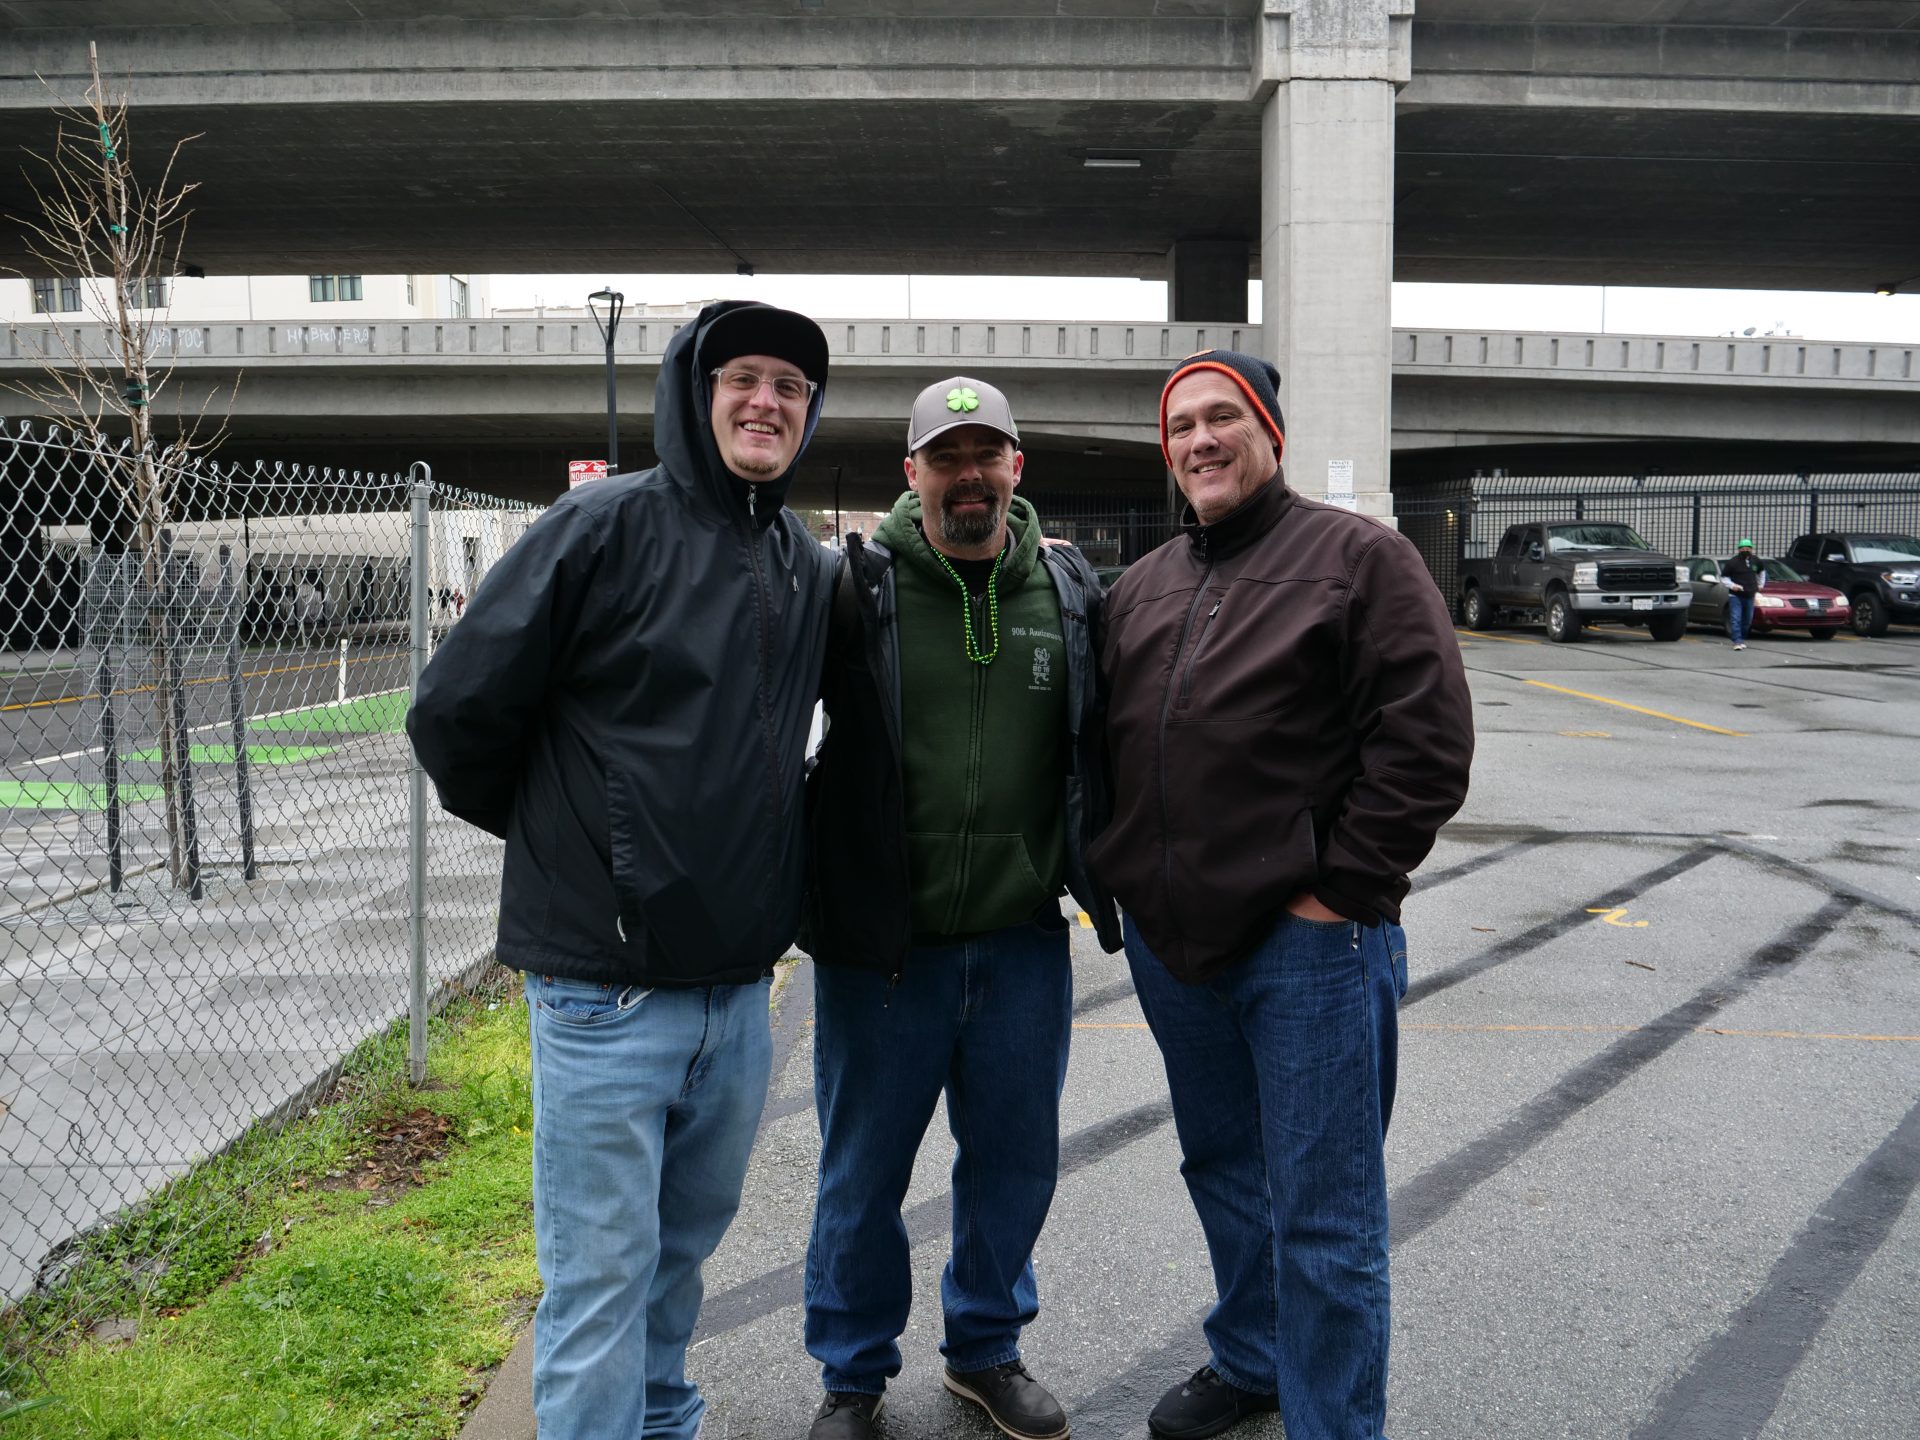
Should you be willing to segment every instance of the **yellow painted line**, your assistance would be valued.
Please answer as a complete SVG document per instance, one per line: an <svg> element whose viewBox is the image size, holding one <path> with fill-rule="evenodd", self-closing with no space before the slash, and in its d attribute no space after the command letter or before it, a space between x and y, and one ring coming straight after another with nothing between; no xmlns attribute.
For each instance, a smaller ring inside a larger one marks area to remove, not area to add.
<svg viewBox="0 0 1920 1440"><path fill-rule="evenodd" d="M1536 680L1525 680L1525 684L1584 699L1702 730L1735 738L1747 738L1745 733L1686 719L1682 717L1621 701Z"/></svg>
<svg viewBox="0 0 1920 1440"><path fill-rule="evenodd" d="M101 698L97 691L81 695L70 695L28 702L21 702L0 706L2 713L93 701ZM337 670L341 663L337 658L326 661L241 672L241 679L264 678L276 675L314 670ZM345 664L355 665L396 658L409 652L397 651L374 655L350 657ZM187 687L227 682L225 674L188 678L183 683ZM149 684L129 689L117 689L113 693L116 698L129 697L153 692L157 687Z"/></svg>
<svg viewBox="0 0 1920 1440"><path fill-rule="evenodd" d="M1515 643L1537 645L1545 643L1539 640L1510 636L1497 635L1484 632L1477 632L1456 628L1456 635L1469 636L1475 639L1484 639L1498 641L1504 643Z"/></svg>
<svg viewBox="0 0 1920 1440"><path fill-rule="evenodd" d="M1534 1025L1490 1024L1484 1025L1439 1023L1421 1024L1402 1022L1400 1030L1439 1033L1481 1033L1626 1034L1637 1033L1646 1027L1610 1025ZM1878 1034L1835 1032L1803 1032L1784 1030L1750 1030L1719 1027L1689 1026L1695 1033L1735 1038L1841 1041L1868 1043L1920 1043L1920 1035Z"/></svg>
<svg viewBox="0 0 1920 1440"><path fill-rule="evenodd" d="M1092 929L1093 925L1091 920L1087 913L1083 911L1076 912L1078 923L1082 929Z"/></svg>
<svg viewBox="0 0 1920 1440"><path fill-rule="evenodd" d="M1624 918L1627 913L1625 907L1587 907L1587 913L1601 916L1604 923L1621 928L1646 928L1649 922L1645 921L1628 921Z"/></svg>

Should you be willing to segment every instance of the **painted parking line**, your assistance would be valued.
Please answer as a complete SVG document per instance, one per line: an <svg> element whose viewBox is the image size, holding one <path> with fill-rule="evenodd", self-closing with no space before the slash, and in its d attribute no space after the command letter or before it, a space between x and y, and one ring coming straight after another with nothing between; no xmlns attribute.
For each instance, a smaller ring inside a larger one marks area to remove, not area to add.
<svg viewBox="0 0 1920 1440"><path fill-rule="evenodd" d="M1544 643L1540 640L1514 636L1507 636L1456 628L1455 634L1476 639L1483 639L1509 643L1536 645Z"/></svg>
<svg viewBox="0 0 1920 1440"><path fill-rule="evenodd" d="M1528 685L1588 700L1721 735L1737 738L1747 738L1746 733L1691 720L1665 712L1594 694L1531 679L1523 682Z"/></svg>

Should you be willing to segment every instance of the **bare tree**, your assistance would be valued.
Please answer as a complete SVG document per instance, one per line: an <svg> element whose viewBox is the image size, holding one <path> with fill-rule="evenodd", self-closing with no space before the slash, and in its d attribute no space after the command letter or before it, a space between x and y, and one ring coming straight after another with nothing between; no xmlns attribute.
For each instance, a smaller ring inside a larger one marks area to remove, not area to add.
<svg viewBox="0 0 1920 1440"><path fill-rule="evenodd" d="M173 356L158 343L170 334L166 303L186 232L186 201L197 185L174 180L175 164L192 135L175 143L155 182L145 184L133 169L127 93L110 94L101 76L96 46L88 44L90 86L79 103L55 103L56 131L50 154L33 154L27 176L38 211L22 217L28 251L40 275L83 286L93 312L105 318L104 338L93 344L84 330L55 323L40 358L41 378L11 385L44 407L49 419L71 428L95 458L95 468L117 505L111 549L136 553L151 660L172 879L181 888L198 887L190 781L180 780L189 756L179 676L178 641L168 603L175 576L168 563L181 485L195 454L219 443L225 424L205 433L212 392L196 414L176 414L165 439L156 434L152 410L173 377Z"/></svg>

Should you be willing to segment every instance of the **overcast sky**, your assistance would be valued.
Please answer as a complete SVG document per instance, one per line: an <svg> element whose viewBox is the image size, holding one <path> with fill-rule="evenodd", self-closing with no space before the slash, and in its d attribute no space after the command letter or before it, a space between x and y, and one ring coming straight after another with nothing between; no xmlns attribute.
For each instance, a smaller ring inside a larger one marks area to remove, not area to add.
<svg viewBox="0 0 1920 1440"><path fill-rule="evenodd" d="M1854 293L1398 283L1393 286L1393 323L1404 328L1710 336L1770 332L1814 339L1907 344L1920 343L1920 293L1886 297ZM496 308L578 304L604 283L624 293L629 304L732 298L763 299L822 318L896 318L1163 321L1166 313L1165 282L1051 277L770 275L627 275L495 275L492 302ZM1259 282L1249 284L1249 318L1259 318Z"/></svg>

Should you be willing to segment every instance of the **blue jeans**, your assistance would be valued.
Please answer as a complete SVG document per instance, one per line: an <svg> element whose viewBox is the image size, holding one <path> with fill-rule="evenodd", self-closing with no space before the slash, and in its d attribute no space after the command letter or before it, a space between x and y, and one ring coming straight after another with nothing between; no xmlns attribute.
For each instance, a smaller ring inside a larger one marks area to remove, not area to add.
<svg viewBox="0 0 1920 1440"><path fill-rule="evenodd" d="M684 1374L685 1351L702 1301L701 1263L714 1251L738 1208L746 1167L767 1088L771 1059L767 982L686 989L622 988L528 974L525 981L532 1037L534 1125L534 1217L538 1262L545 1289L535 1321L534 1406L542 1440L693 1440L705 1403Z"/></svg>
<svg viewBox="0 0 1920 1440"><path fill-rule="evenodd" d="M1729 628L1734 644L1743 643L1751 631L1757 596L1750 594L1733 594L1729 593L1727 614Z"/></svg>
<svg viewBox="0 0 1920 1440"><path fill-rule="evenodd" d="M898 1344L911 1306L911 1261L901 1210L922 1138L943 1090L956 1149L952 1169L952 1248L941 1284L945 1328L942 1352L950 1368L965 1373L1018 1359L1018 1337L1039 1308L1031 1254L1050 1205L1057 1177L1059 1100L1067 1067L1072 1005L1070 943L1064 921L1018 925L960 944L912 948L897 984L872 971L816 967L815 1091L823 1144L805 1281L805 1344L821 1366L826 1390L880 1393L902 1366Z"/></svg>
<svg viewBox="0 0 1920 1440"><path fill-rule="evenodd" d="M1173 980L1127 920L1126 951L1143 1010L1163 1055L1183 1158L1182 1172L1206 1238L1219 1296L1204 1324L1214 1369L1239 1388L1278 1396L1288 1440L1379 1440L1383 1433L1389 1332L1388 1211L1383 1147L1396 1080L1398 1002L1407 984L1404 932L1399 927L1312 922L1287 915L1250 957L1202 985Z"/></svg>

